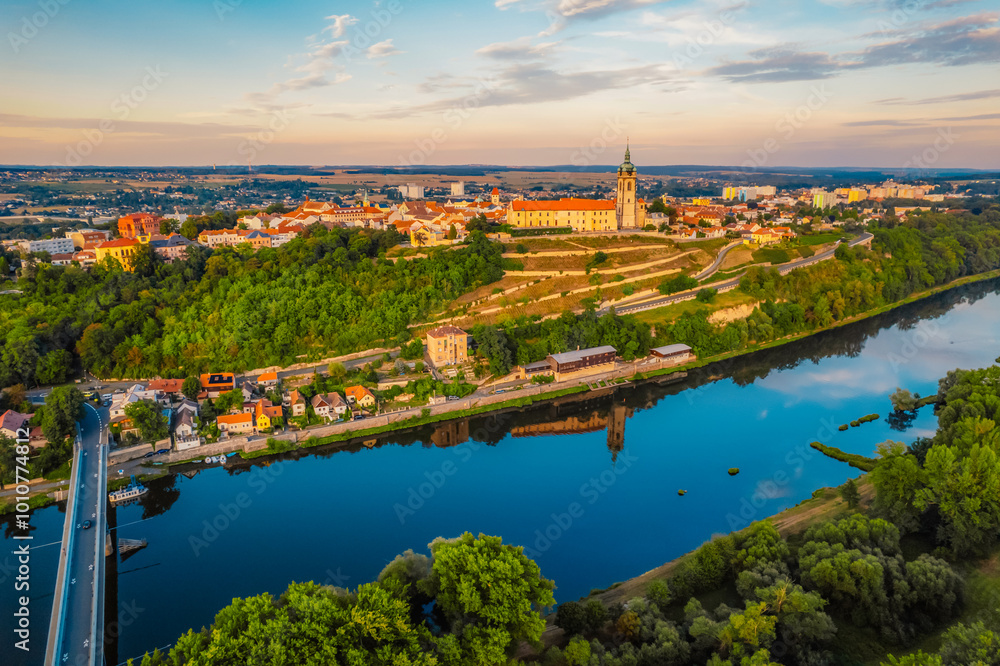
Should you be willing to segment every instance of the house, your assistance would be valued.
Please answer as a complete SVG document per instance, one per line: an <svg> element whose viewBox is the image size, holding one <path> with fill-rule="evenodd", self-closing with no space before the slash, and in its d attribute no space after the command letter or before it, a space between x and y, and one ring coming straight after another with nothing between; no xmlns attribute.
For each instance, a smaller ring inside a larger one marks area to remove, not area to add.
<svg viewBox="0 0 1000 666"><path fill-rule="evenodd" d="M168 236L156 235L150 236L149 245L154 249L155 253L164 259L165 263L171 263L177 259L184 259L188 248L196 243L179 234L173 233Z"/></svg>
<svg viewBox="0 0 1000 666"><path fill-rule="evenodd" d="M7 410L0 418L0 434L17 441L27 442L30 438L30 430L27 424L32 417L31 415L19 413L13 410Z"/></svg>
<svg viewBox="0 0 1000 666"><path fill-rule="evenodd" d="M326 396L328 402L330 406L330 413L341 417L349 408L349 404L339 393L333 392Z"/></svg>
<svg viewBox="0 0 1000 666"><path fill-rule="evenodd" d="M454 326L447 325L433 329L426 334L426 347L431 363L436 367L441 367L449 365L464 363L468 357L468 346L469 334L463 330Z"/></svg>
<svg viewBox="0 0 1000 666"><path fill-rule="evenodd" d="M239 414L219 416L216 421L218 427L221 433L225 433L231 435L237 435L251 433L254 431L254 415L250 413L239 413Z"/></svg>
<svg viewBox="0 0 1000 666"><path fill-rule="evenodd" d="M260 387L271 388L276 386L278 382L278 377L276 372L268 372L259 376L257 382Z"/></svg>
<svg viewBox="0 0 1000 666"><path fill-rule="evenodd" d="M682 363L695 359L690 346L683 344L673 344L655 348L650 350L650 355L656 358L662 359L678 363Z"/></svg>
<svg viewBox="0 0 1000 666"><path fill-rule="evenodd" d="M345 388L345 394L350 405L357 405L366 408L374 407L376 404L376 398L367 388L358 385Z"/></svg>
<svg viewBox="0 0 1000 666"><path fill-rule="evenodd" d="M277 419L281 419L283 416L282 406L278 405L273 405L270 400L264 399L260 399L254 405L254 414L256 421L256 427L260 430L268 429L274 426Z"/></svg>
<svg viewBox="0 0 1000 666"><path fill-rule="evenodd" d="M159 233L161 217L147 213L136 213L119 218L118 223L118 227L119 235L125 239L133 239L139 236L145 235L147 236Z"/></svg>
<svg viewBox="0 0 1000 666"><path fill-rule="evenodd" d="M201 442L197 427L198 404L186 399L174 412L173 428L175 448L179 451L185 450L199 446Z"/></svg>
<svg viewBox="0 0 1000 666"><path fill-rule="evenodd" d="M96 261L100 262L108 258L116 259L125 271L132 272L132 262L135 254L140 245L138 241L126 238L123 238L112 241L108 241L95 246L96 257Z"/></svg>
<svg viewBox="0 0 1000 666"><path fill-rule="evenodd" d="M584 371L603 371L613 369L617 353L615 348L609 345L549 355L546 359L552 368L556 381L560 381L563 375Z"/></svg>
<svg viewBox="0 0 1000 666"><path fill-rule="evenodd" d="M213 399L217 398L222 394L231 391L235 388L235 375L230 373L202 374L200 377L202 392L207 398Z"/></svg>
<svg viewBox="0 0 1000 666"><path fill-rule="evenodd" d="M180 394L185 379L160 379L151 381L147 386L147 389L153 391L157 391L169 396Z"/></svg>
<svg viewBox="0 0 1000 666"><path fill-rule="evenodd" d="M296 390L292 390L289 395L289 406L291 414L294 417L306 415L306 403L305 398Z"/></svg>
<svg viewBox="0 0 1000 666"><path fill-rule="evenodd" d="M164 394L155 390L147 390L141 385L135 384L121 394L115 394L112 400L112 404L110 410L110 416L113 420L125 417L125 411L126 407L139 401L148 400L156 402L162 405L167 405L168 402Z"/></svg>
<svg viewBox="0 0 1000 666"><path fill-rule="evenodd" d="M315 415L326 420L330 418L330 404L327 400L325 395L321 394L317 394L312 397L311 402Z"/></svg>

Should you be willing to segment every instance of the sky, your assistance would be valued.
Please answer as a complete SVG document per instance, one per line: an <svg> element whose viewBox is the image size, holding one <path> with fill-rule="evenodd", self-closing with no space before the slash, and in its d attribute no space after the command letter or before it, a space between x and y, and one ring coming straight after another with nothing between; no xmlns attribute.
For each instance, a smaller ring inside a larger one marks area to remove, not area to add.
<svg viewBox="0 0 1000 666"><path fill-rule="evenodd" d="M1000 2L993 0L397 0L364 1L276 0L4 0L0 7L0 164L143 166L276 164L409 166L443 164L578 165L618 164L628 140L635 165L699 164L769 167L1000 168Z"/></svg>

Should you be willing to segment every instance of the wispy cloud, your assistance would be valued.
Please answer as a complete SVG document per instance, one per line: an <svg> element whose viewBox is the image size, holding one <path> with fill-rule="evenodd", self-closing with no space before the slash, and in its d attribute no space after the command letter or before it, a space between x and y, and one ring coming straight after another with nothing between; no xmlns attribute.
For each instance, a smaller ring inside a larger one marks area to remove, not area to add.
<svg viewBox="0 0 1000 666"><path fill-rule="evenodd" d="M880 99L874 102L878 104L893 105L915 105L938 104L949 104L953 103L1000 97L1000 89L984 90L918 99L914 100L898 97Z"/></svg>
<svg viewBox="0 0 1000 666"><path fill-rule="evenodd" d="M372 45L367 50L367 58L371 59L382 58L402 54L404 52L396 48L393 43L393 39L388 39Z"/></svg>

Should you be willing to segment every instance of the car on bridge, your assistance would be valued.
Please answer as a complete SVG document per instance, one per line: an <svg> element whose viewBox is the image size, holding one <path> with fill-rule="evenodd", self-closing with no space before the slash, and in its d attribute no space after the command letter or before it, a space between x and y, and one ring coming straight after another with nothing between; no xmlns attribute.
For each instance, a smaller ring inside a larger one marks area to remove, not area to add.
<svg viewBox="0 0 1000 666"><path fill-rule="evenodd" d="M90 529L92 526L92 521L90 520L85 520L82 524L82 529L87 530L85 529Z"/></svg>

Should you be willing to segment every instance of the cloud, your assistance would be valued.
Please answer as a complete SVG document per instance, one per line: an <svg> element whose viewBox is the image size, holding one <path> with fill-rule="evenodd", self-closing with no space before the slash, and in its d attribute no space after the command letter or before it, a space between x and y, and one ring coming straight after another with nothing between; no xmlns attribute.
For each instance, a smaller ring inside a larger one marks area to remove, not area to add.
<svg viewBox="0 0 1000 666"><path fill-rule="evenodd" d="M344 72L344 66L335 62L342 55L349 44L348 40L338 40L344 33L348 26L357 23L357 19L348 14L325 17L330 23L320 33L330 32L331 40L309 43L306 53L291 57L293 61L297 60L304 61L293 70L303 75L273 84L267 91L247 93L244 97L247 101L262 109L271 107L277 98L285 92L306 90L336 85L351 79L351 75ZM332 77L328 74L332 71L336 72Z"/></svg>
<svg viewBox="0 0 1000 666"><path fill-rule="evenodd" d="M396 48L393 43L393 39L388 39L374 44L367 49L367 57L370 59L387 57L404 53L404 52Z"/></svg>
<svg viewBox="0 0 1000 666"><path fill-rule="evenodd" d="M531 45L529 38L520 38L509 42L498 42L483 47L476 51L477 55L499 60L528 60L542 58L548 56L562 42L547 42Z"/></svg>
<svg viewBox="0 0 1000 666"><path fill-rule="evenodd" d="M523 0L495 0L494 4L497 9L504 10L517 7L523 11L541 11L547 16L550 22L549 26L538 34L539 37L551 36L566 27L570 22L580 19L593 19L652 5L661 4L670 0L542 0L534 2Z"/></svg>
<svg viewBox="0 0 1000 666"><path fill-rule="evenodd" d="M400 118L427 113L461 109L542 103L569 100L605 90L629 88L641 85L657 85L673 82L664 68L659 65L649 65L613 70L570 72L559 72L540 63L517 63L500 72L496 79L469 82L462 86L466 90L465 94L425 104L393 109L383 112L379 117L390 118ZM448 79L438 79L436 85Z"/></svg>
<svg viewBox="0 0 1000 666"><path fill-rule="evenodd" d="M188 123L164 121L138 121L111 119L114 129L114 134L142 134L151 137L174 137L178 136L204 138L213 138L239 136L258 130L257 126L214 123ZM0 113L0 127L27 129L95 130L100 127L103 119L79 117L46 117Z"/></svg>
<svg viewBox="0 0 1000 666"><path fill-rule="evenodd" d="M918 28L915 34L901 39L871 46L854 55L861 67L874 67L897 64L930 63L951 66L1000 62L1000 29L996 26L999 16L994 13L983 13Z"/></svg>
<svg viewBox="0 0 1000 666"><path fill-rule="evenodd" d="M913 100L897 97L881 99L874 102L878 104L897 105L909 105L942 104L1000 97L1000 89L992 89L988 90L975 91Z"/></svg>
<svg viewBox="0 0 1000 666"><path fill-rule="evenodd" d="M853 121L841 123L844 126L853 127L876 126L909 127L908 126L922 125L922 123L912 121L891 119L886 119L882 120Z"/></svg>
<svg viewBox="0 0 1000 666"><path fill-rule="evenodd" d="M993 120L1000 119L1000 113L989 113L985 114L953 117L935 118L938 121L957 121L980 120Z"/></svg>
<svg viewBox="0 0 1000 666"><path fill-rule="evenodd" d="M343 15L333 15L326 17L326 21L332 21L332 23L324 28L323 32L329 31L333 40L343 36L348 26L358 23L358 19L348 14Z"/></svg>
<svg viewBox="0 0 1000 666"><path fill-rule="evenodd" d="M829 77L837 73L842 66L828 54L812 52L798 52L786 47L774 47L750 51L751 60L729 62L706 70L707 74L720 76L732 82L777 82L820 79Z"/></svg>

